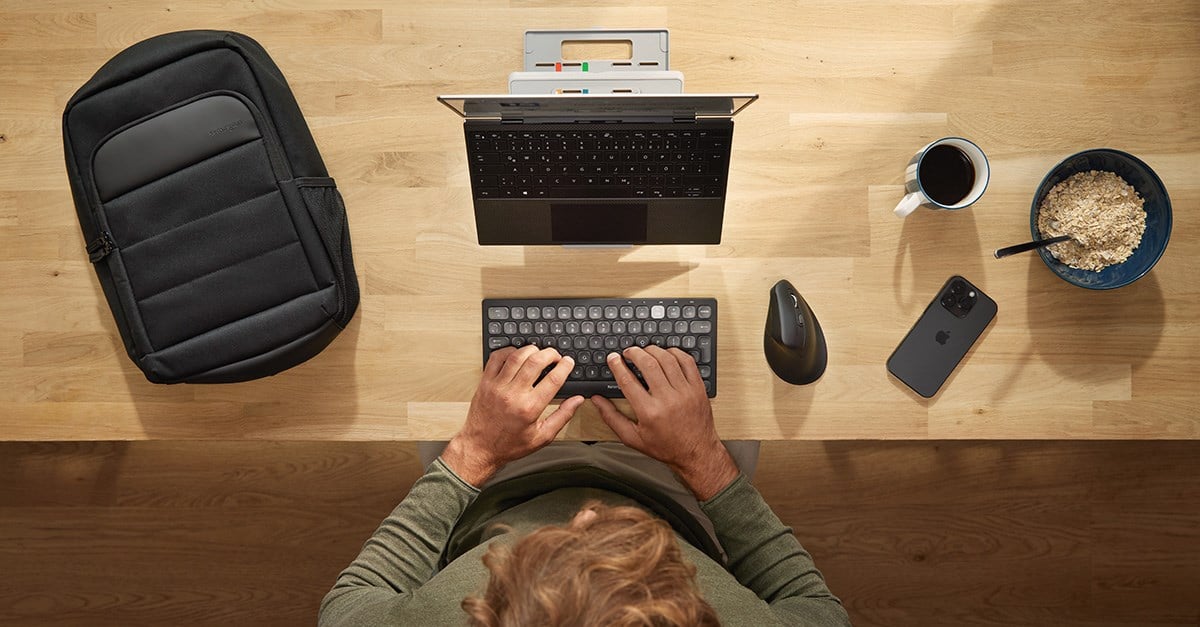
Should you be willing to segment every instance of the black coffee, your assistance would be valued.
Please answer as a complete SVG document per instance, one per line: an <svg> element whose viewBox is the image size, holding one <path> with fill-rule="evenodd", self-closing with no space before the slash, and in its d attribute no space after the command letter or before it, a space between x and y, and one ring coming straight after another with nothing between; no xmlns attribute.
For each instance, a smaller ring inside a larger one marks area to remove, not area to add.
<svg viewBox="0 0 1200 627"><path fill-rule="evenodd" d="M961 201L970 193L975 181L975 170L970 158L961 150L949 144L940 144L927 151L918 168L918 179L927 196L932 200L943 205L953 205Z"/></svg>

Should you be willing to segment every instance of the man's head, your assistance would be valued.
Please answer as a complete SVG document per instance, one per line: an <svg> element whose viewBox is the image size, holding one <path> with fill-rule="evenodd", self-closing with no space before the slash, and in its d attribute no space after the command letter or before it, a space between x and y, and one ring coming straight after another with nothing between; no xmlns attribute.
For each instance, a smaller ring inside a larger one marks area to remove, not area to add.
<svg viewBox="0 0 1200 627"><path fill-rule="evenodd" d="M462 608L469 614L469 625L493 627L535 625L702 626L719 625L714 609L701 597L695 581L696 568L685 560L670 525L635 507L610 507L590 502L566 527L548 526L528 535L509 548L496 542L482 559L491 573L484 596L464 599Z"/></svg>

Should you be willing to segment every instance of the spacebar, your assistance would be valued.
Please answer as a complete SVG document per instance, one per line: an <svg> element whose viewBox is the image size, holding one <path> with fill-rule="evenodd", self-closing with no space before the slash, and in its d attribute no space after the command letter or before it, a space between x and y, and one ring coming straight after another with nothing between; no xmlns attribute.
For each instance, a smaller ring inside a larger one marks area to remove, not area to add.
<svg viewBox="0 0 1200 627"><path fill-rule="evenodd" d="M592 381L582 380L569 380L556 394L556 398L568 398L572 396L579 395L589 398L594 395L599 395L608 398L625 398L615 381L596 380Z"/></svg>
<svg viewBox="0 0 1200 627"><path fill-rule="evenodd" d="M645 198L649 196L645 191L638 188L627 186L613 186L591 185L589 186L557 187L550 188L550 197L555 198ZM641 196L635 193L641 191Z"/></svg>

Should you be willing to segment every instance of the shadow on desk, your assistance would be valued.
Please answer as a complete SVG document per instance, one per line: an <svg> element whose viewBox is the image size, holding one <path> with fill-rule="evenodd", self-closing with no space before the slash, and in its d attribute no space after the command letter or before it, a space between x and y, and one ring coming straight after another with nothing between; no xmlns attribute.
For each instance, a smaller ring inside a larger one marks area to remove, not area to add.
<svg viewBox="0 0 1200 627"><path fill-rule="evenodd" d="M485 297L508 298L598 297L617 297L632 296L662 285L651 296L687 296L686 284L680 287L671 285L675 279L686 276L697 264L677 261L621 261L625 257L638 248L616 248L570 249L559 247L525 247L523 265L485 266L480 269L481 286Z"/></svg>
<svg viewBox="0 0 1200 627"><path fill-rule="evenodd" d="M319 354L307 361L273 376L241 383L219 384L153 384L127 359L123 360L122 375L145 439L159 440L182 439L337 439L338 435L351 430L358 414L355 357L363 311L359 310L341 334ZM101 306L116 352L123 355L124 349L110 313Z"/></svg>
<svg viewBox="0 0 1200 627"><path fill-rule="evenodd" d="M1165 302L1161 287L1154 270L1127 287L1102 291L1079 288L1062 282L1037 258L1031 255L1029 266L1027 313L1033 352L1047 364L1065 376L1079 378L1087 370L1078 368L1079 364L1127 364L1135 368L1151 357L1160 344L1165 320Z"/></svg>
<svg viewBox="0 0 1200 627"><path fill-rule="evenodd" d="M772 394L774 419L779 427L779 433L782 439L790 439L796 437L802 432L804 423L811 407L816 388L820 384L820 380L810 384L797 386L788 383L778 378L768 368L766 376L772 376Z"/></svg>
<svg viewBox="0 0 1200 627"><path fill-rule="evenodd" d="M897 303L905 310L922 311L925 305L934 298L939 288L953 275L960 275L984 288L983 282L985 257L982 252L973 209L969 207L961 210L932 210L920 208L904 220L893 268L893 281ZM903 275L906 271L913 276L914 292L907 294L902 293ZM906 268L905 259L911 261Z"/></svg>

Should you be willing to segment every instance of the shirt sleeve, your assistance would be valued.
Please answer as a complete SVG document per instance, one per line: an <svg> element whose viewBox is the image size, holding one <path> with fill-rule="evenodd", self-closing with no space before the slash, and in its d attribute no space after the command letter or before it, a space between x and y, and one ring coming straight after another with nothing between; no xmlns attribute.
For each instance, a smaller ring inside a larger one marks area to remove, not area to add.
<svg viewBox="0 0 1200 627"><path fill-rule="evenodd" d="M839 599L831 593L808 552L804 550L790 528L784 525L744 475L740 475L731 484L700 506L712 522L719 541L728 555L728 569L737 580L767 602L783 624L796 625L849 625L849 618Z"/></svg>
<svg viewBox="0 0 1200 627"><path fill-rule="evenodd" d="M436 574L438 560L455 522L465 509L479 495L479 490L461 480L439 457L412 487L407 495L366 542L358 556L339 576L333 588L322 601L319 617L319 625L344 625L377 624L417 589Z"/></svg>

